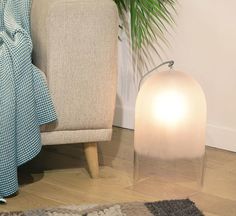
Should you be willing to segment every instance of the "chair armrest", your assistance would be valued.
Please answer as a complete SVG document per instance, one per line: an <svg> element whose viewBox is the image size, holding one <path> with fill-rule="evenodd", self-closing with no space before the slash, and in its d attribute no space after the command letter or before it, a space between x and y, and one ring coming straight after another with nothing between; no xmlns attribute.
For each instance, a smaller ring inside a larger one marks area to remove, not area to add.
<svg viewBox="0 0 236 216"><path fill-rule="evenodd" d="M33 61L46 75L49 87L59 119L58 124L55 130L101 129L112 127L116 92L117 66L117 49L118 27L118 16L116 6L112 0L33 0L31 15L31 24L33 44Z"/></svg>

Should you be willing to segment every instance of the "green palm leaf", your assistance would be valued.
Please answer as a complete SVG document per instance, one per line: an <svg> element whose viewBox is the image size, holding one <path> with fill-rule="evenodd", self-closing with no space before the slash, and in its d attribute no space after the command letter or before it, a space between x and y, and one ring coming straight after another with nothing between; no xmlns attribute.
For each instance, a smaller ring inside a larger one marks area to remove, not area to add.
<svg viewBox="0 0 236 216"><path fill-rule="evenodd" d="M153 42L157 42L157 44L168 44L165 38L165 34L167 31L168 26L174 25L174 20L172 15L175 10L175 5L177 2L177 0L114 0L117 5L121 19L125 22L127 22L125 14L128 12L130 13L130 26L132 46L133 50L139 52L142 50L147 56L147 52L148 47L154 49L159 56L158 52L152 44ZM162 49L161 45L158 47Z"/></svg>

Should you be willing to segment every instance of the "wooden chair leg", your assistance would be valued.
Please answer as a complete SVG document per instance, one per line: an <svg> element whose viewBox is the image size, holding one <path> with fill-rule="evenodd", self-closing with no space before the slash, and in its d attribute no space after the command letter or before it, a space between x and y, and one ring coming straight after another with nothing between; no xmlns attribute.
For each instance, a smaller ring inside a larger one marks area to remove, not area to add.
<svg viewBox="0 0 236 216"><path fill-rule="evenodd" d="M97 147L97 143L84 143L84 149L86 158L88 165L89 171L92 178L98 178L99 174L99 170L98 157Z"/></svg>

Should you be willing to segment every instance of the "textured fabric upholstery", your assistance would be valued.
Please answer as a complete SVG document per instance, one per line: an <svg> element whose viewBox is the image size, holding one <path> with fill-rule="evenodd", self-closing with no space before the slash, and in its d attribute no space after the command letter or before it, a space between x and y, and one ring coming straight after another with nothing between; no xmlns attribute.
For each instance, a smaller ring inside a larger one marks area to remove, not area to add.
<svg viewBox="0 0 236 216"><path fill-rule="evenodd" d="M31 15L31 20L33 43L34 47L33 56L33 61L41 70L45 72L49 87L58 116L58 123L42 127L42 136L44 144L56 144L60 141L55 137L63 137L64 143L83 142L90 141L109 140L110 138L114 111L116 88L117 64L117 50L118 18L116 6L112 0L33 0ZM89 130L94 138L91 140ZM83 136L80 140L79 136Z"/></svg>
<svg viewBox="0 0 236 216"><path fill-rule="evenodd" d="M92 129L94 130L79 130L71 131L73 130L65 131L58 131L46 132L42 133L42 142L48 144L46 145L63 144L78 143L93 142L97 142L106 141L111 139L112 131L112 129L96 129L98 130Z"/></svg>

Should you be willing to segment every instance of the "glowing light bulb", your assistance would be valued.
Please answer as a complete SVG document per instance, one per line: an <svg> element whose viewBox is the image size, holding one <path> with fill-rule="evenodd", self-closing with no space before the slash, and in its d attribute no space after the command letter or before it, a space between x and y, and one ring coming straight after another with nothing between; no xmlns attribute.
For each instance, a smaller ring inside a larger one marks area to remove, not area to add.
<svg viewBox="0 0 236 216"><path fill-rule="evenodd" d="M177 71L162 71L164 72L159 72L147 78L141 87L137 97L135 115L135 143L134 141L135 152L148 157L166 159L171 160L179 158L195 158L204 156L205 146L206 109L206 103L205 96L199 84L193 79L185 73Z"/></svg>
<svg viewBox="0 0 236 216"><path fill-rule="evenodd" d="M174 91L167 91L161 92L155 97L154 102L153 110L155 118L163 123L168 124L175 124L181 121L186 116L187 110L187 105L186 101L184 97L180 92L176 91L172 90Z"/></svg>

